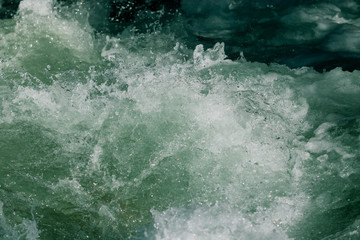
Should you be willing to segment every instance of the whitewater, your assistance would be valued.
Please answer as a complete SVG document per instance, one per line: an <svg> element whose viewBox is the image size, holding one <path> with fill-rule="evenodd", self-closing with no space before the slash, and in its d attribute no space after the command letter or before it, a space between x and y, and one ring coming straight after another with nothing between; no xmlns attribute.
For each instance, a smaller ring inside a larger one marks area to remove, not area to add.
<svg viewBox="0 0 360 240"><path fill-rule="evenodd" d="M216 29L198 29L204 20L201 15L190 27L184 27L184 17L178 12L164 22L159 20L164 14L162 10L151 14L152 22L148 22L143 30L131 24L115 34L99 31L89 21L90 11L83 2L63 4L48 0L22 0L14 17L0 20L0 239L215 239L360 239L360 70L346 71L339 67L326 71L318 71L306 66L290 67L282 63L264 63L247 59L248 48L240 49L235 58L228 58L225 43L220 41L208 47L209 42L198 43L189 34L189 30L196 28L195 35L214 32L223 33L225 40L229 32ZM335 18L326 18L332 25L352 21L351 42L343 47L348 54L357 52L359 48L355 27L358 23L352 18L347 20L336 9L327 7L325 12ZM303 9L295 8L292 18ZM329 43L325 49L340 47ZM337 32L333 37L340 41Z"/></svg>

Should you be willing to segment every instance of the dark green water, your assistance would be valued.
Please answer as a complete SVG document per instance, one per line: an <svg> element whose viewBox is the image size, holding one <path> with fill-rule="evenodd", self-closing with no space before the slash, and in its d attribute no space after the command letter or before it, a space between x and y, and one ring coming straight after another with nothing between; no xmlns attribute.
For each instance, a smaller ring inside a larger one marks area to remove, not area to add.
<svg viewBox="0 0 360 240"><path fill-rule="evenodd" d="M94 32L80 6L55 8L51 1L24 1L20 4L19 13L12 19L0 19L0 239L355 239L360 239L360 72L356 70L350 73L337 68L329 72L319 73L309 68L290 69L283 65L249 62L244 59L233 61L225 59L224 45L219 43L209 50L198 44L194 50L181 42L185 34L180 21L175 20L167 26L153 25L148 33L139 33L130 28L113 37Z"/></svg>

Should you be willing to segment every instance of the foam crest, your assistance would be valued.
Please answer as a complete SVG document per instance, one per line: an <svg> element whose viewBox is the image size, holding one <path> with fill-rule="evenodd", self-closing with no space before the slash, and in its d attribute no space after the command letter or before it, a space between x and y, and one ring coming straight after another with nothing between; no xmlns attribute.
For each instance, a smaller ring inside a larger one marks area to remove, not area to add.
<svg viewBox="0 0 360 240"><path fill-rule="evenodd" d="M46 16L50 14L51 14L54 1L52 0L24 0L20 2L19 9L20 12L29 11L34 12L32 13L38 14L42 16Z"/></svg>
<svg viewBox="0 0 360 240"><path fill-rule="evenodd" d="M214 47L210 48L205 51L203 45L197 45L195 49L193 55L194 64L200 68L208 67L212 65L217 64L224 61L226 57L224 49L225 46L224 43L216 43Z"/></svg>
<svg viewBox="0 0 360 240"><path fill-rule="evenodd" d="M4 43L1 48L8 65L4 70L13 74L14 72L31 74L32 77L47 83L52 81L48 79L52 74L71 69L74 63L80 68L85 66L90 67L87 63L96 61L95 54L88 49L94 49L94 42L92 34L92 29L87 22L80 22L70 18L63 17L69 9L63 9L64 11L60 13L55 5L58 6L52 1L21 1L18 13L15 17L16 21L15 27L10 31L6 31L2 40ZM47 52L51 52L51 54L47 54L46 60L41 57ZM16 79L21 78L21 76L17 76ZM19 69L16 71L11 68Z"/></svg>

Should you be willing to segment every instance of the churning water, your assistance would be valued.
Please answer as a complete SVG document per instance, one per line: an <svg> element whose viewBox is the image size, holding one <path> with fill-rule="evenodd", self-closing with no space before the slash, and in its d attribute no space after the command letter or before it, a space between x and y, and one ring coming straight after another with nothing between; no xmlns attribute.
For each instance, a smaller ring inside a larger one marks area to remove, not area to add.
<svg viewBox="0 0 360 240"><path fill-rule="evenodd" d="M306 67L291 69L284 65L249 62L243 57L236 60L227 59L223 43L217 43L211 49L199 44L193 48L184 43L187 33L184 29L181 16L176 16L165 25L156 21L149 23L147 31L140 31L130 26L116 35L96 32L88 22L88 13L81 3L60 6L49 0L25 0L20 3L17 15L10 19L0 19L0 239L284 239L360 239L360 71L347 72L337 68L327 72L320 73Z"/></svg>

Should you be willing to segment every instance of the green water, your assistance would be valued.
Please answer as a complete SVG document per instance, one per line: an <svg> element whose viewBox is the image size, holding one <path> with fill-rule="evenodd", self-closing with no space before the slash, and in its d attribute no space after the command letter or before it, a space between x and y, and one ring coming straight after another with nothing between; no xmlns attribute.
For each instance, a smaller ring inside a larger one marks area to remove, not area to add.
<svg viewBox="0 0 360 240"><path fill-rule="evenodd" d="M345 72L338 68L321 74L309 68L290 69L282 65L226 60L224 45L219 43L209 50L199 45L193 50L181 42L185 33L180 22L175 20L167 26L155 26L147 33L139 33L131 27L114 38L95 32L86 21L86 12L70 8L54 8L51 1L25 1L21 3L18 15L13 19L0 21L0 239L359 239L360 232L360 71Z"/></svg>

